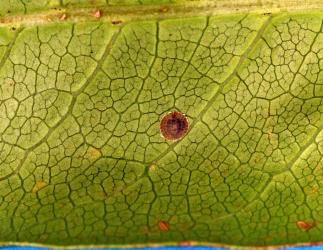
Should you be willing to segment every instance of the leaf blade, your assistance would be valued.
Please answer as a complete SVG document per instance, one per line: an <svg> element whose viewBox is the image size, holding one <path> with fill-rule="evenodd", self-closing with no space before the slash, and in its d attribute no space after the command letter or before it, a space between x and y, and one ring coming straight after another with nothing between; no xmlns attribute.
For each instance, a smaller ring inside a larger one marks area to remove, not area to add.
<svg viewBox="0 0 323 250"><path fill-rule="evenodd" d="M0 34L10 34L5 38L0 76L2 83L0 95L1 123L1 171L0 240L7 242L28 242L69 245L90 244L142 244L154 242L193 241L204 241L227 244L264 246L321 240L321 212L317 201L321 196L321 137L322 123L320 82L321 78L322 14L275 14L273 18L258 14L183 18L154 21L141 21L114 26L104 21L27 27L16 36L4 27ZM166 141L160 136L159 123L161 116L174 109L184 112L190 121L190 132L181 140L173 143Z"/></svg>

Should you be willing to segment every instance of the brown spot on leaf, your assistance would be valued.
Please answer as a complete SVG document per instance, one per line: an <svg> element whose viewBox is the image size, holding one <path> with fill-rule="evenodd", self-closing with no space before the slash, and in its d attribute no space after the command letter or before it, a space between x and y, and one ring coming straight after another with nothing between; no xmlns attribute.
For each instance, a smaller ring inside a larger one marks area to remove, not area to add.
<svg viewBox="0 0 323 250"><path fill-rule="evenodd" d="M304 231L308 231L314 227L315 227L315 223L314 222L304 221L297 221L296 224L298 227L300 229Z"/></svg>
<svg viewBox="0 0 323 250"><path fill-rule="evenodd" d="M189 126L188 121L185 115L180 112L175 111L165 115L162 119L160 124L160 128L161 134L165 139L170 140L177 140L182 138L188 131Z"/></svg>
<svg viewBox="0 0 323 250"><path fill-rule="evenodd" d="M161 232L165 232L169 231L169 224L165 221L159 221L158 224L159 229Z"/></svg>
<svg viewBox="0 0 323 250"><path fill-rule="evenodd" d="M34 193L36 193L41 189L47 185L44 181L36 181L36 182L33 188L32 189L32 193L36 194Z"/></svg>
<svg viewBox="0 0 323 250"><path fill-rule="evenodd" d="M110 22L114 25L117 25L122 23L122 21L120 20L113 20Z"/></svg>
<svg viewBox="0 0 323 250"><path fill-rule="evenodd" d="M181 241L183 242L179 242L179 246L192 246L193 245L192 242L188 241Z"/></svg>
<svg viewBox="0 0 323 250"><path fill-rule="evenodd" d="M61 15L59 19L62 21L66 20L67 19L67 15L65 13Z"/></svg>
<svg viewBox="0 0 323 250"><path fill-rule="evenodd" d="M94 14L94 18L95 17L99 19L101 16L101 11L100 10L96 10Z"/></svg>
<svg viewBox="0 0 323 250"><path fill-rule="evenodd" d="M163 7L159 8L159 12L164 13L168 12L169 11L169 7L165 6L161 6Z"/></svg>

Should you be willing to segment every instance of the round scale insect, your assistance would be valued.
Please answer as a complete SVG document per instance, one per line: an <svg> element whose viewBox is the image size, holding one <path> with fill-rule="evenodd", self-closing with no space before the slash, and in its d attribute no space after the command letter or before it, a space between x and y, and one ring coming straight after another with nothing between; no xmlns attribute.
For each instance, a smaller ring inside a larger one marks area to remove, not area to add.
<svg viewBox="0 0 323 250"><path fill-rule="evenodd" d="M160 127L161 135L167 140L176 140L180 139L184 136L185 136L188 131L189 126L188 121L186 117L183 113L176 111L167 114L163 117L160 123Z"/></svg>

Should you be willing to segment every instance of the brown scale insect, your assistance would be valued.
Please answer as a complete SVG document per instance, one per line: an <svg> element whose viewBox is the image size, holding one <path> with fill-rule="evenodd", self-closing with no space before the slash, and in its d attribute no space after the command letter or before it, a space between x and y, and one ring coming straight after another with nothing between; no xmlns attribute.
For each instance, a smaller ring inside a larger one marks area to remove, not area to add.
<svg viewBox="0 0 323 250"><path fill-rule="evenodd" d="M182 138L188 131L189 126L188 121L186 117L183 113L175 111L165 115L162 119L160 123L160 127L161 135L167 140L177 140Z"/></svg>

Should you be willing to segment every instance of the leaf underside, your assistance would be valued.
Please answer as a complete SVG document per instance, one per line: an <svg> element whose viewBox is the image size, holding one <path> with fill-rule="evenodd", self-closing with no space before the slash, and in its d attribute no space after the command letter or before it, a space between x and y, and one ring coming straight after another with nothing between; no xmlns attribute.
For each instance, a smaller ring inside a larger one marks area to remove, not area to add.
<svg viewBox="0 0 323 250"><path fill-rule="evenodd" d="M84 245L89 244L120 245L192 241L247 246L262 246L323 241L323 32L321 11L301 13L251 14L233 14L139 21L115 25L105 21L48 23L41 25L24 25L14 29L9 25L0 28L0 242L24 242L57 245ZM160 119L171 111L181 111L189 119L189 132L182 140L168 142L160 135ZM54 5L55 1L39 1L40 6ZM26 3L20 11L27 13Z"/></svg>

